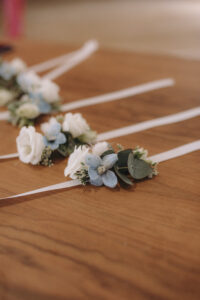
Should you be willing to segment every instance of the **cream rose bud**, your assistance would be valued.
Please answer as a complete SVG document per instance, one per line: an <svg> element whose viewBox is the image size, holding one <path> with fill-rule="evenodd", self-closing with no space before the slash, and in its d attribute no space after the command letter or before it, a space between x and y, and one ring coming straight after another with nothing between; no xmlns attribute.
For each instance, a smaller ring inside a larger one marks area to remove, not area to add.
<svg viewBox="0 0 200 300"><path fill-rule="evenodd" d="M52 103L60 100L59 94L59 90L60 90L59 86L53 82L47 79L43 80L42 80L40 88L36 91L41 94L44 100L49 103Z"/></svg>
<svg viewBox="0 0 200 300"><path fill-rule="evenodd" d="M20 131L20 133L16 140L18 153L19 153L19 157L22 162L26 163L30 163L34 165L38 164L41 160L42 153L45 147L44 143L43 142L43 136L39 133L36 132L34 127L32 126L28 126L30 127L23 127Z"/></svg>
<svg viewBox="0 0 200 300"><path fill-rule="evenodd" d="M18 108L16 112L17 116L26 118L30 119L34 119L40 115L40 113L39 109L35 104L31 103L26 103L24 104L23 104Z"/></svg>
<svg viewBox="0 0 200 300"><path fill-rule="evenodd" d="M85 146L79 146L77 149L77 146L74 150L74 151L69 157L67 166L64 171L64 175L66 176L70 176L70 178L74 179L78 178L75 175L76 172L82 168L82 164L81 163L85 162L85 158L89 151L89 147Z"/></svg>
<svg viewBox="0 0 200 300"><path fill-rule="evenodd" d="M0 89L0 106L3 106L7 104L14 99L14 93L6 89Z"/></svg>
<svg viewBox="0 0 200 300"><path fill-rule="evenodd" d="M99 156L101 156L105 151L109 150L109 143L105 142L100 142L96 144L92 147L92 154Z"/></svg>
<svg viewBox="0 0 200 300"><path fill-rule="evenodd" d="M83 134L87 131L91 129L90 128L86 121L79 112L74 114L70 113L67 113L64 118L63 124L62 127L64 132L70 132L74 138L75 138Z"/></svg>
<svg viewBox="0 0 200 300"><path fill-rule="evenodd" d="M23 60L19 59L20 58L17 58L13 59L10 63L10 64L13 69L13 71L15 74L16 75L22 72L25 72L27 67L26 66L26 65Z"/></svg>

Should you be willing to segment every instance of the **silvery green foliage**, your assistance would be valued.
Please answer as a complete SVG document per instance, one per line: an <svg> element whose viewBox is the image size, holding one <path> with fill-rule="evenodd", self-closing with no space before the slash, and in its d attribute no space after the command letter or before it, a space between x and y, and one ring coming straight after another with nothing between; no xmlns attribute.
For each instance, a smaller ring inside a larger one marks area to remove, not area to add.
<svg viewBox="0 0 200 300"><path fill-rule="evenodd" d="M123 186L131 186L134 182L150 178L158 174L156 168L156 164L151 161L147 160L147 151L142 148L137 147L134 149L127 149L118 151L116 154L113 149L106 150L101 156L90 154L92 153L86 155L84 163L83 162L81 169L76 172L77 177L83 184L89 183L96 186L100 186L104 185L108 187L112 188L116 187L118 182ZM122 147L119 148L122 149Z"/></svg>

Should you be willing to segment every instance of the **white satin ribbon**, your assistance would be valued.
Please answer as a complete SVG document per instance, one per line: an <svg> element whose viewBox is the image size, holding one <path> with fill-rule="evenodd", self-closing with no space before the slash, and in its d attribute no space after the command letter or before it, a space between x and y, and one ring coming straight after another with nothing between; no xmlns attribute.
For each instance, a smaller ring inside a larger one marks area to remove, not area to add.
<svg viewBox="0 0 200 300"><path fill-rule="evenodd" d="M142 122L125 127L124 127L114 130L102 133L97 135L97 141L102 141L110 139L127 135L153 128L160 126L176 123L196 117L200 115L200 107L198 107L178 113L163 117L158 118L151 120ZM15 153L11 154L5 155L0 156L0 160L7 159L20 156L17 154L19 153Z"/></svg>
<svg viewBox="0 0 200 300"><path fill-rule="evenodd" d="M83 54L87 53L88 50L90 54L91 52L91 48L98 50L98 42L95 40L89 40L78 50L60 56L46 61L35 65L28 68L28 71L33 71L37 73L42 72L57 66L63 64L61 63L66 63L66 64L76 57L77 55L80 56L82 52Z"/></svg>
<svg viewBox="0 0 200 300"><path fill-rule="evenodd" d="M107 102L115 101L120 99L129 97L159 89L169 87L174 85L175 81L170 78L166 78L168 79L165 79L154 81L148 83L135 86L121 90L110 93L105 94L98 96L88 98L77 101L74 101L70 103L65 104L61 106L61 111L65 112L66 111L70 111L77 108L89 106Z"/></svg>
<svg viewBox="0 0 200 300"><path fill-rule="evenodd" d="M184 111L179 113L166 116L167 117L162 117L147 121L141 122L140 123L121 128L103 133L99 134L97 138L97 141L102 141L130 134L142 131L160 126L176 123L189 119L196 117L200 115L200 107L197 107L192 109Z"/></svg>
<svg viewBox="0 0 200 300"><path fill-rule="evenodd" d="M197 140L197 141L187 144L184 145L162 153L150 157L148 158L156 162L161 162L169 160L178 157L182 156L195 151L200 150L200 140ZM32 195L49 191L62 190L60 189L70 188L81 185L81 182L78 180L71 180L65 182L45 187L34 190L27 192L7 197L0 198L0 202L2 200L17 198Z"/></svg>
<svg viewBox="0 0 200 300"><path fill-rule="evenodd" d="M0 198L0 201L4 199L9 199L16 198L20 197L27 196L39 193L41 193L49 191L53 191L62 189L66 188L70 188L75 186L82 185L80 181L78 180L69 180L71 181L66 181L62 183L52 185L47 187L41 188L27 192L12 196L4 198Z"/></svg>
<svg viewBox="0 0 200 300"><path fill-rule="evenodd" d="M6 159L15 158L19 157L19 154L17 153L11 153L13 154L4 155L0 156L1 161L2 160Z"/></svg>
<svg viewBox="0 0 200 300"><path fill-rule="evenodd" d="M177 147L171 150L165 152L159 153L161 154L154 155L148 158L151 160L158 163L166 161L174 158L188 154L192 152L200 150L200 140L198 140L193 142L192 142L179 147Z"/></svg>
<svg viewBox="0 0 200 300"><path fill-rule="evenodd" d="M88 42L85 46L70 58L70 60L65 63L64 63L59 67L55 69L42 77L45 79L54 80L77 65L91 56L91 54L95 52L98 48L98 44L97 41L93 40L93 41Z"/></svg>
<svg viewBox="0 0 200 300"><path fill-rule="evenodd" d="M113 101L119 100L120 99L129 97L155 90L172 86L176 83L175 82L174 80L170 78L166 78L168 79L159 80L140 85L125 89L110 93L102 95L75 101L65 104L61 106L61 110L62 112L69 111L82 107L84 107L98 104ZM2 112L4 113L0 113L0 121L3 120L8 120L9 118L9 113L7 112Z"/></svg>

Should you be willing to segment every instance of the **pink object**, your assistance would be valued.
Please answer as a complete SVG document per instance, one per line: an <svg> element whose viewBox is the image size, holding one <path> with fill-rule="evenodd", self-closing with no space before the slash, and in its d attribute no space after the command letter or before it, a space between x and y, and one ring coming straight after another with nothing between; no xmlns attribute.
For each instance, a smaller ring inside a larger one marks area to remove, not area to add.
<svg viewBox="0 0 200 300"><path fill-rule="evenodd" d="M3 4L4 24L4 28L6 36L10 38L16 38L21 36L23 32L23 24L24 8L25 0L3 0Z"/></svg>

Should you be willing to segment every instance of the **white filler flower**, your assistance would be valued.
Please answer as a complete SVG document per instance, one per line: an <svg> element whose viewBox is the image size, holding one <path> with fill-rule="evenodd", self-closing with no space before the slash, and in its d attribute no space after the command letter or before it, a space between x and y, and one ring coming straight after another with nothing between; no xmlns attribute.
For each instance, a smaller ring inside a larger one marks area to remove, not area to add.
<svg viewBox="0 0 200 300"><path fill-rule="evenodd" d="M75 175L76 172L81 169L82 165L81 163L85 162L85 158L89 151L89 147L85 146L79 146L77 149L77 146L74 150L74 151L69 157L67 166L64 171L64 175L67 177L68 176L70 176L70 178L74 179L78 178Z"/></svg>
<svg viewBox="0 0 200 300"><path fill-rule="evenodd" d="M14 99L14 93L6 89L0 89L0 106L3 106L7 104Z"/></svg>
<svg viewBox="0 0 200 300"><path fill-rule="evenodd" d="M23 127L20 131L20 133L16 140L18 153L19 153L19 157L22 162L26 163L30 163L34 165L38 164L41 160L42 153L45 147L43 140L43 136L39 133L36 132L34 127L32 126L28 126L30 127Z"/></svg>
<svg viewBox="0 0 200 300"><path fill-rule="evenodd" d="M137 152L141 153L141 158L140 156L141 159L146 160L148 156L148 150L145 149L141 147L136 147L136 149L132 152L137 153Z"/></svg>
<svg viewBox="0 0 200 300"><path fill-rule="evenodd" d="M47 79L43 79L45 80L42 80L40 88L37 91L37 93L41 94L42 98L47 102L49 103L53 103L59 101L60 99L59 95L59 91L60 89L58 85L51 81Z"/></svg>
<svg viewBox="0 0 200 300"><path fill-rule="evenodd" d="M87 132L90 128L86 121L79 112L74 114L70 113L67 113L64 118L64 121L62 126L64 132L70 132L74 138L78 137Z"/></svg>
<svg viewBox="0 0 200 300"><path fill-rule="evenodd" d="M40 115L40 113L39 109L36 104L30 103L26 103L24 104L23 104L18 108L16 112L17 116L26 118L30 119L34 119Z"/></svg>
<svg viewBox="0 0 200 300"><path fill-rule="evenodd" d="M105 151L109 150L109 143L105 142L100 142L96 144L92 147L92 154L99 156L101 156Z"/></svg>

